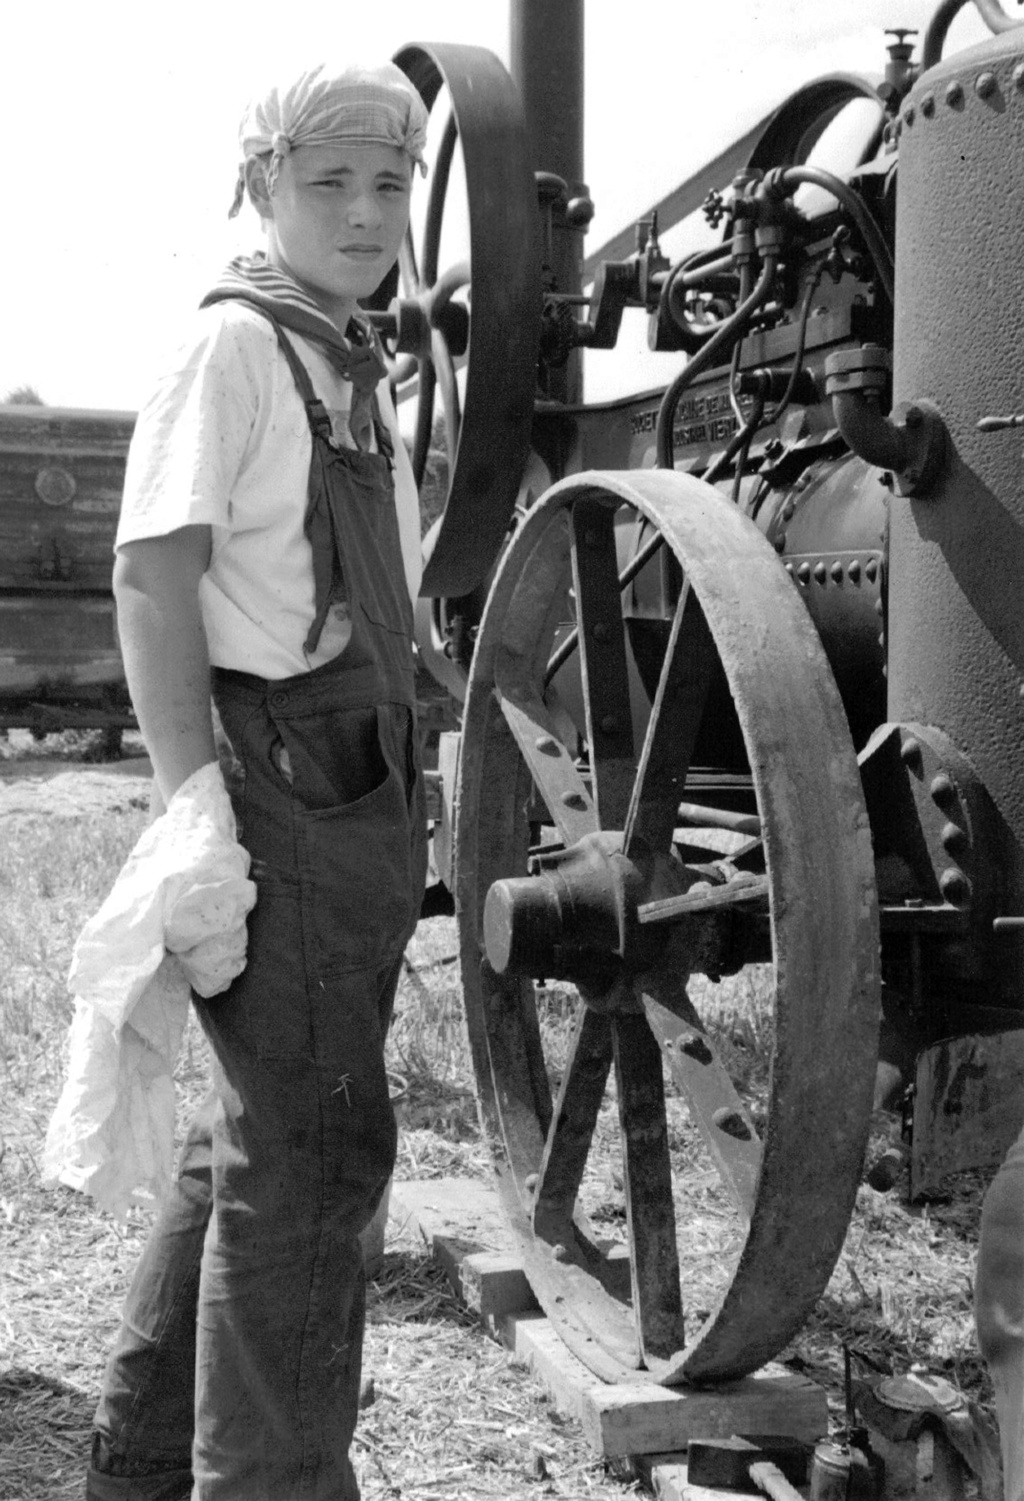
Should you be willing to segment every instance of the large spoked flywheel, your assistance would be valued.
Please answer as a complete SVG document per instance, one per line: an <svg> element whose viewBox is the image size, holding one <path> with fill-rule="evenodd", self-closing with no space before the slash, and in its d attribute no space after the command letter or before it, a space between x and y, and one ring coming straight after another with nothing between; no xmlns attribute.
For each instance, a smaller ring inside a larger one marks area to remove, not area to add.
<svg viewBox="0 0 1024 1501"><path fill-rule="evenodd" d="M555 485L525 518L499 569L480 628L464 717L456 832L463 985L481 1109L505 1210L537 1298L571 1349L601 1377L674 1383L732 1378L760 1367L793 1337L826 1285L842 1245L861 1169L871 1104L878 1021L878 931L869 830L854 753L835 685L807 613L764 537L725 498L692 477L663 471L583 474ZM759 1100L734 1078L700 1008L713 1006L716 978L760 958L771 983L771 1073ZM659 533L663 544L647 566L662 569L666 604L654 667L642 663L632 592L622 586L623 540ZM696 765L722 694L734 715L745 775ZM608 1132L621 1138L621 1161L609 1177Z"/></svg>
<svg viewBox="0 0 1024 1501"><path fill-rule="evenodd" d="M411 231L400 258L402 293L421 313L410 321L410 342L416 353L417 413L412 455L417 484L421 486L432 435L438 394L445 421L450 471L444 514L430 541L421 591L424 596L465 596L480 583L495 561L506 534L530 445L541 307L540 266L536 250L537 198L522 107L515 84L499 60L484 48L452 44L412 45L403 48L394 59L416 86L441 131L432 161L422 239L417 246ZM442 266L442 236L456 155L462 158L468 226L468 256Z"/></svg>

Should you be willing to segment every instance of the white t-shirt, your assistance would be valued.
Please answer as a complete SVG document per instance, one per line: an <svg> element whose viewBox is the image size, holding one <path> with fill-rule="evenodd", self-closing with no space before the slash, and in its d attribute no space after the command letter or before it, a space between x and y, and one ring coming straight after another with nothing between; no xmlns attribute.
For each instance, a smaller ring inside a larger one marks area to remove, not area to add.
<svg viewBox="0 0 1024 1501"><path fill-rule="evenodd" d="M312 439L304 406L270 321L243 303L223 302L199 311L194 329L139 415L128 458L124 495L115 546L164 535L192 523L212 526L212 557L199 592L211 663L275 679L301 673L335 657L347 643L351 630L344 609L329 617L314 654L303 648L315 612L312 552L303 530ZM386 381L378 386L379 411L394 440L397 516L410 597L418 594L421 566L418 496ZM351 389L312 343L286 330L331 418L336 441L351 443L347 423Z"/></svg>

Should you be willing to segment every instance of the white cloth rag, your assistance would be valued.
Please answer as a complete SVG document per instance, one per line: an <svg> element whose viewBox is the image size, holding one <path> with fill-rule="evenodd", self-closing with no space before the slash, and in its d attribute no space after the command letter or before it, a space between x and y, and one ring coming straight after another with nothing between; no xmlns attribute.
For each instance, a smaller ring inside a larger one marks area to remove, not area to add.
<svg viewBox="0 0 1024 1501"><path fill-rule="evenodd" d="M78 935L68 982L75 996L66 1082L46 1134L42 1176L47 1187L60 1183L91 1195L100 1206L122 1219L129 1204L154 1203L171 1185L175 1109L173 1072L188 1014L190 984L205 998L221 993L245 967L246 916L256 901L256 886L248 879L249 854L237 841L235 819L217 762L202 767L176 792L164 814L149 826L134 847L104 904Z"/></svg>

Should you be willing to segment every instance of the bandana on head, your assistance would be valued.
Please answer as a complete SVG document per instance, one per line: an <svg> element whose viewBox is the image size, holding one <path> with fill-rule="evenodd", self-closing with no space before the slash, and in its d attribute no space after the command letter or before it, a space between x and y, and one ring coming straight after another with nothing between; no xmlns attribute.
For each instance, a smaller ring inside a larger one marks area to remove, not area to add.
<svg viewBox="0 0 1024 1501"><path fill-rule="evenodd" d="M428 113L418 92L404 73L392 62L374 67L355 66L336 71L322 65L303 73L286 88L274 86L247 108L238 133L243 159L229 218L238 213L244 200L244 165L249 158L271 154L266 183L272 193L282 159L296 146L350 143L392 146L404 151L423 173Z"/></svg>

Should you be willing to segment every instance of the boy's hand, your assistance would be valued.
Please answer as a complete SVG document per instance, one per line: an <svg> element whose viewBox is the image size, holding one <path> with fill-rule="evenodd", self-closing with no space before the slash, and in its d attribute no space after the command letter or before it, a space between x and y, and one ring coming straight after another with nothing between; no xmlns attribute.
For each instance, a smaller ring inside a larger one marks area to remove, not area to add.
<svg viewBox="0 0 1024 1501"><path fill-rule="evenodd" d="M231 932L214 935L203 940L188 950L177 954L189 984L205 1000L223 992L245 968L247 943L247 928L244 922Z"/></svg>
<svg viewBox="0 0 1024 1501"><path fill-rule="evenodd" d="M208 566L211 552L211 527L193 524L163 536L128 543L118 551L113 569L120 641L130 695L153 766L157 785L165 805L188 776L216 758L210 703L210 664L199 601L199 583Z"/></svg>

